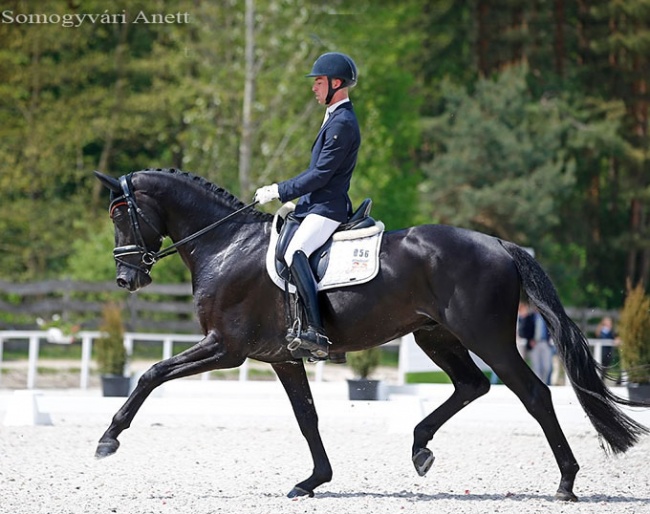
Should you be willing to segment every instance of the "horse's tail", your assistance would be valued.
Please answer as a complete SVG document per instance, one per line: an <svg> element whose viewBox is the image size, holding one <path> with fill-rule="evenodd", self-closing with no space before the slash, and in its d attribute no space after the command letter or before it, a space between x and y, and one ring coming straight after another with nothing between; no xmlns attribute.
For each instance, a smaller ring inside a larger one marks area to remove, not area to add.
<svg viewBox="0 0 650 514"><path fill-rule="evenodd" d="M617 404L635 407L647 407L647 404L631 401L613 394L605 385L599 373L600 367L592 357L587 340L579 328L567 315L561 303L556 290L550 279L535 259L519 246L502 240L502 245L512 257L521 277L522 286L528 297L544 318L564 364L569 379L583 408L599 435L614 453L622 453L637 443L640 436L649 433L648 429L621 411Z"/></svg>

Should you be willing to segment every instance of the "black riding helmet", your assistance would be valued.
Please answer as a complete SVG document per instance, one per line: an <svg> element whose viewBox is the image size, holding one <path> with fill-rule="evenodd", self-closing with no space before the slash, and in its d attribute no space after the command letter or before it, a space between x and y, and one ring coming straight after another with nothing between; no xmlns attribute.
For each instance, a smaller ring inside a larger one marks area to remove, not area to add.
<svg viewBox="0 0 650 514"><path fill-rule="evenodd" d="M347 87L352 87L356 85L358 75L357 68L353 60L348 56L344 54L336 52L331 52L321 55L314 63L311 72L305 76L310 77L327 76L329 89L326 99L326 104L329 105L334 94L340 89ZM332 83L332 79L340 79L343 83L337 88L333 88Z"/></svg>

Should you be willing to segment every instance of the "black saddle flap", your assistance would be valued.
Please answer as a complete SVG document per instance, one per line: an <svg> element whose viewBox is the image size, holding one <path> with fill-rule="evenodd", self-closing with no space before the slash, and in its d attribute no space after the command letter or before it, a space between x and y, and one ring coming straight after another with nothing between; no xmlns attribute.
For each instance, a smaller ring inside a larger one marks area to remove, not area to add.
<svg viewBox="0 0 650 514"><path fill-rule="evenodd" d="M286 281L290 281L290 273L284 257L289 244L301 222L291 213L286 216L281 227L275 250L275 264L276 270L279 276ZM374 226L377 222L369 215L372 205L372 199L366 198L348 220L348 222L340 225L336 232L364 228ZM312 254L309 259L313 271L317 281L321 280L327 268L329 262L330 248L332 244L331 237L327 242Z"/></svg>
<svg viewBox="0 0 650 514"><path fill-rule="evenodd" d="M275 254L276 262L279 261L286 267L286 263L284 257L289 244L295 233L300 225L300 221L290 212L285 218L280 231L276 245Z"/></svg>

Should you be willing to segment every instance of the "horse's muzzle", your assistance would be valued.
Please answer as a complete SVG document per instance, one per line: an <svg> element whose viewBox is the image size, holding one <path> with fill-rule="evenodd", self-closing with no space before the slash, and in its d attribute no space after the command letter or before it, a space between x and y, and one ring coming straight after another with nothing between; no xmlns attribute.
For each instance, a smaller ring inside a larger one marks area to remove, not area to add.
<svg viewBox="0 0 650 514"><path fill-rule="evenodd" d="M149 285L152 281L151 277L146 273L135 271L127 270L117 274L116 281L118 287L126 289L131 292L134 292Z"/></svg>

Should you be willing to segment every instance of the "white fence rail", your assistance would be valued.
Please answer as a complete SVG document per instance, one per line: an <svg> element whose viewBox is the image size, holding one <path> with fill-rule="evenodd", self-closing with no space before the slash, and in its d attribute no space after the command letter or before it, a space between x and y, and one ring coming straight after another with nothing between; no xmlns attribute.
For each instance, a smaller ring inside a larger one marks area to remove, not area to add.
<svg viewBox="0 0 650 514"><path fill-rule="evenodd" d="M51 335L44 331L0 331L0 386L1 384L4 342L20 340L28 341L28 358L27 389L34 389L36 385L40 345L41 341L57 342L51 340ZM436 371L440 370L415 343L413 336L410 334L389 344L399 344L399 355L398 374L400 384L404 384L407 373L416 372ZM172 357L174 343L196 343L203 337L199 335L136 333L127 332L123 341L128 355L132 356L135 342L157 342L162 344L162 360ZM74 337L81 338L80 389L88 389L92 356L92 347L93 341L102 335L97 331L81 331ZM602 347L614 344L611 340L595 339L588 339L595 361L602 363ZM249 363L247 359L239 369L239 381L248 380ZM322 382L324 361L316 364L315 381ZM490 369L480 358L472 355L480 369L486 370ZM202 379L207 380L209 373L203 373ZM67 343L65 339L58 342Z"/></svg>
<svg viewBox="0 0 650 514"><path fill-rule="evenodd" d="M405 383L407 373L413 373L435 371L441 371L417 345L412 334L408 334L399 340L399 368L398 373L400 384ZM611 346L615 343L609 339L588 339L594 358L598 363L602 363L602 346ZM479 368L484 371L489 371L490 367L486 364L477 356L470 352L473 359ZM523 344L519 340L518 345Z"/></svg>
<svg viewBox="0 0 650 514"><path fill-rule="evenodd" d="M28 358L27 389L34 389L36 385L40 345L42 341L66 343L70 342L65 338L58 341L51 338L51 334L45 331L0 331L0 385L5 341L14 341L19 340L28 341ZM127 332L123 341L128 355L132 356L135 342L157 342L162 343L162 359L172 357L174 343L196 343L203 337L199 335L134 333ZM102 335L97 331L81 331L75 337L81 340L81 356L80 389L88 389L92 355L92 347L93 341ZM248 380L248 360L239 368L239 380ZM204 373L201 378L208 379L208 373Z"/></svg>

